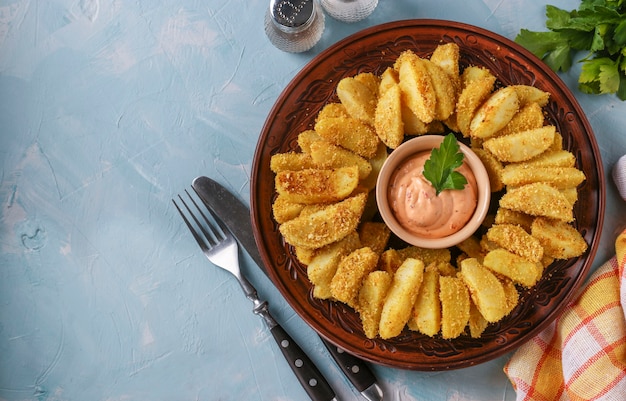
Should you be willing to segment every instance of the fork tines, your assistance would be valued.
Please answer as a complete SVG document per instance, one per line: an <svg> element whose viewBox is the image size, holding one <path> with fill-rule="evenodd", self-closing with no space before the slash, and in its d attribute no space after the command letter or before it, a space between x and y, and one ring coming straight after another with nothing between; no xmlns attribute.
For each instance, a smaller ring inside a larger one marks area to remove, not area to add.
<svg viewBox="0 0 626 401"><path fill-rule="evenodd" d="M205 205L202 201L197 202L187 190L184 190L187 196L197 211L196 214L179 193L178 197L180 201L187 213L184 212L173 198L172 201L201 248L205 249L210 249L221 241L225 239L224 233L226 228L222 226L221 222L214 217L210 209L200 207L199 203ZM199 230L204 234L204 237L200 235ZM191 216L191 221L186 215ZM198 214L202 217L197 217Z"/></svg>

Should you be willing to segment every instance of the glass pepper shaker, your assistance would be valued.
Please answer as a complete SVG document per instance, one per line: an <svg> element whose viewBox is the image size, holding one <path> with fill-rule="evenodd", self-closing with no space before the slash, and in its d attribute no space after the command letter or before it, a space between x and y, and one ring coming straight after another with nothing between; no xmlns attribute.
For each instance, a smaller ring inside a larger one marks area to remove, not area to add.
<svg viewBox="0 0 626 401"><path fill-rule="evenodd" d="M324 15L323 11L316 0L271 0L270 5L265 17L265 32L270 41L274 46L283 51L296 53L308 50L314 46L320 39L324 30Z"/></svg>
<svg viewBox="0 0 626 401"><path fill-rule="evenodd" d="M351 23L362 20L371 14L377 6L379 0L321 0L321 4L324 9L331 17L340 21Z"/></svg>

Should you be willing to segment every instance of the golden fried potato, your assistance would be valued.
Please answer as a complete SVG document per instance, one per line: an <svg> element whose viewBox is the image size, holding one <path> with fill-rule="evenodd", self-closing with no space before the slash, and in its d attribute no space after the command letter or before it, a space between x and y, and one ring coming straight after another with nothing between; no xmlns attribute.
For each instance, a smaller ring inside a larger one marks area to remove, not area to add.
<svg viewBox="0 0 626 401"><path fill-rule="evenodd" d="M495 137L504 136L528 130L540 128L544 125L544 119L543 109L536 103L531 103L525 106L520 106L520 109L504 127L493 135Z"/></svg>
<svg viewBox="0 0 626 401"><path fill-rule="evenodd" d="M366 86L376 97L379 95L379 89L381 78L373 73L369 72L362 72L354 76L354 79Z"/></svg>
<svg viewBox="0 0 626 401"><path fill-rule="evenodd" d="M287 200L296 203L312 204L326 202L334 202L345 198L351 194L356 188L359 182L359 172L357 166L351 166L334 169L308 169L296 171L281 171L276 174L275 179L275 187L278 194Z"/></svg>
<svg viewBox="0 0 626 401"><path fill-rule="evenodd" d="M489 138L505 127L519 110L519 100L516 91L508 85L497 90L492 94L489 97L475 112L470 122L469 131L470 136L484 139Z"/></svg>
<svg viewBox="0 0 626 401"><path fill-rule="evenodd" d="M441 318L441 334L444 339L448 339L455 338L462 334L469 321L470 307L470 298L468 290L464 282L459 277L440 276L439 281L440 286Z"/></svg>
<svg viewBox="0 0 626 401"><path fill-rule="evenodd" d="M501 137L491 138L487 140L483 143L484 148L491 152L497 159L503 162L519 162L528 160L539 155L548 149L554 141L555 130L555 126L546 126L539 128L520 132Z"/></svg>
<svg viewBox="0 0 626 401"><path fill-rule="evenodd" d="M315 130L321 137L334 144L341 146L354 152L367 159L373 157L376 153L379 141L377 134L371 126L354 118L348 117L330 117L316 120Z"/></svg>
<svg viewBox="0 0 626 401"><path fill-rule="evenodd" d="M556 259L567 259L580 256L586 251L588 246L581 233L572 226L566 223L545 218L536 218L531 227L531 234L540 242L544 249L545 254Z"/></svg>
<svg viewBox="0 0 626 401"><path fill-rule="evenodd" d="M394 85L387 88L381 95L375 110L374 121L375 130L381 141L390 148L394 149L400 145L404 138L404 123L402 117L401 91L399 85Z"/></svg>
<svg viewBox="0 0 626 401"><path fill-rule="evenodd" d="M295 171L309 169L314 169L319 167L309 154L305 153L289 152L285 153L277 153L271 156L270 163L270 168L272 172L277 173L283 171Z"/></svg>
<svg viewBox="0 0 626 401"><path fill-rule="evenodd" d="M469 291L472 300L485 319L489 322L496 322L503 318L508 312L508 306L504 289L501 283L495 275L488 269L480 264L477 259L471 258L461 261L459 277L463 280Z"/></svg>
<svg viewBox="0 0 626 401"><path fill-rule="evenodd" d="M540 262L543 257L543 248L539 241L521 227L516 225L508 224L495 224L487 231L486 236L488 240L509 251L525 258L533 262Z"/></svg>
<svg viewBox="0 0 626 401"><path fill-rule="evenodd" d="M519 303L519 293L515 284L512 280L508 278L503 276L498 277L502 285L505 293L507 304L507 314L511 312Z"/></svg>
<svg viewBox="0 0 626 401"><path fill-rule="evenodd" d="M323 107L318 114L315 121L322 120L328 118L346 118L351 117L347 110L344 104L340 103L326 103Z"/></svg>
<svg viewBox="0 0 626 401"><path fill-rule="evenodd" d="M483 265L493 271L504 276L525 287L533 287L541 276L541 272L537 263L528 260L520 256L500 248L488 252L483 261Z"/></svg>
<svg viewBox="0 0 626 401"><path fill-rule="evenodd" d="M447 263L451 261L451 255L450 250L446 248L440 249L435 249L423 248L416 246L409 246L397 251L402 259L411 258L419 259L423 261L425 265L429 265L432 263Z"/></svg>
<svg viewBox="0 0 626 401"><path fill-rule="evenodd" d="M459 95L456 107L456 116L458 128L465 137L470 136L470 126L476 112L486 99L491 95L496 78L489 73L485 75L477 74L481 78L468 78L465 72L463 78L466 85ZM473 71L481 72L484 70L473 68L469 68L464 71Z"/></svg>
<svg viewBox="0 0 626 401"><path fill-rule="evenodd" d="M331 281L330 288L333 298L346 304L356 309L358 301L358 297L363 281L367 275L375 270L378 260L378 255L368 247L363 247L353 251L339 262L336 272Z"/></svg>
<svg viewBox="0 0 626 401"><path fill-rule="evenodd" d="M373 190L375 188L378 177L382 167L388 156L387 146L382 142L380 142L377 149L376 153L373 157L368 160L372 168L371 172L366 178L361 180L360 185L365 188L369 190Z"/></svg>
<svg viewBox="0 0 626 401"><path fill-rule="evenodd" d="M384 251L380 254L378 269L383 270L393 275L400 265L401 265L405 258L401 257L397 250L389 248Z"/></svg>
<svg viewBox="0 0 626 401"><path fill-rule="evenodd" d="M386 90L398 84L399 84L399 79L397 71L393 67L389 67L381 74L378 92L381 97Z"/></svg>
<svg viewBox="0 0 626 401"><path fill-rule="evenodd" d="M392 281L392 275L385 271L372 271L364 280L358 296L358 305L357 309L360 316L365 334L368 338L373 339L378 335L381 315L384 302Z"/></svg>
<svg viewBox="0 0 626 401"><path fill-rule="evenodd" d="M520 102L521 106L525 106L531 103L535 103L541 107L546 106L549 100L550 93L529 85L512 85L511 87L517 92Z"/></svg>
<svg viewBox="0 0 626 401"><path fill-rule="evenodd" d="M286 242L294 246L300 246L310 248L319 248L342 239L351 232L356 230L363 212L367 198L367 194L361 193L341 201L325 206L319 210L305 216L301 215L280 225L279 230Z"/></svg>
<svg viewBox="0 0 626 401"><path fill-rule="evenodd" d="M411 51L404 51L395 62L394 67L398 72L399 78L399 84L408 108L424 123L429 123L435 118L436 94L429 74L424 62L421 58Z"/></svg>
<svg viewBox="0 0 626 401"><path fill-rule="evenodd" d="M504 168L503 164L490 153L487 150L480 148L473 149L474 152L482 162L488 174L491 188L491 192L497 192L503 189L504 187L501 177L502 172Z"/></svg>
<svg viewBox="0 0 626 401"><path fill-rule="evenodd" d="M446 74L451 78L456 91L460 90L460 67L459 63L460 57L460 51L459 46L455 43L445 43L437 46L430 58L430 61L442 68Z"/></svg>
<svg viewBox="0 0 626 401"><path fill-rule="evenodd" d="M390 228L384 223L380 222L364 221L358 229L360 240L363 246L371 248L377 254L381 255L387 246L391 233Z"/></svg>
<svg viewBox="0 0 626 401"><path fill-rule="evenodd" d="M307 267L307 275L312 284L316 287L314 295L318 298L325 299L332 298L330 287L331 282L337 270L340 260L361 246L357 231L353 231L339 241L330 244L316 250ZM308 248L296 247L296 249L306 249Z"/></svg>
<svg viewBox="0 0 626 401"><path fill-rule="evenodd" d="M310 154L310 144L319 140L323 140L323 138L317 134L314 130L305 130L300 133L297 139L298 145L304 154Z"/></svg>
<svg viewBox="0 0 626 401"><path fill-rule="evenodd" d="M292 219L297 218L306 205L305 204L293 202L287 199L283 196L279 195L272 204L272 208L274 219L280 224Z"/></svg>
<svg viewBox="0 0 626 401"><path fill-rule="evenodd" d="M374 125L374 113L377 102L377 95L365 84L353 77L346 77L341 79L337 85L336 92L341 102L350 116L371 125Z"/></svg>
<svg viewBox="0 0 626 401"><path fill-rule="evenodd" d="M457 243L457 247L465 254L469 257L477 259L479 262L483 260L484 254L482 247L481 247L479 239L472 235L465 240L458 244Z"/></svg>
<svg viewBox="0 0 626 401"><path fill-rule="evenodd" d="M298 261L303 264L305 265L309 265L312 261L318 251L318 249L314 249L301 247L292 247L294 248L294 252Z"/></svg>
<svg viewBox="0 0 626 401"><path fill-rule="evenodd" d="M572 209L572 205L564 195L557 189L548 184L539 182L522 186L508 190L501 198L499 204L502 207L534 216L541 216L548 217L568 222L572 222L574 218Z"/></svg>
<svg viewBox="0 0 626 401"><path fill-rule="evenodd" d="M495 217L494 224L512 224L517 225L523 228L526 232L530 232L530 228L532 223L535 217L522 212L511 210L503 207L499 207L496 213Z"/></svg>
<svg viewBox="0 0 626 401"><path fill-rule="evenodd" d="M359 179L362 180L368 177L372 170L372 165L366 159L351 151L330 143L324 140L320 140L310 144L310 156L317 166L327 169L333 169L352 166L357 166Z"/></svg>
<svg viewBox="0 0 626 401"><path fill-rule="evenodd" d="M469 316L468 325L470 332L470 336L473 338L480 338L482 334L487 327L489 323L483 316L478 309L474 302L470 302L470 312Z"/></svg>
<svg viewBox="0 0 626 401"><path fill-rule="evenodd" d="M504 168L501 175L503 183L508 186L512 186L516 187L538 182L543 182L549 184L558 189L575 188L585 180L585 174L581 171L574 167L537 167L521 165L517 165L510 164Z"/></svg>
<svg viewBox="0 0 626 401"><path fill-rule="evenodd" d="M429 132L429 125L420 120L414 112L410 109L408 105L403 102L401 106L402 117L404 126L404 135L421 135L425 134Z"/></svg>
<svg viewBox="0 0 626 401"><path fill-rule="evenodd" d="M382 309L379 327L379 334L381 338L386 339L394 337L400 334L410 318L412 309L414 305L423 279L424 269L424 264L420 259L407 258L395 272Z"/></svg>
<svg viewBox="0 0 626 401"><path fill-rule="evenodd" d="M422 61L431 79L432 86L435 93L436 100L435 109L435 114L434 119L441 121L445 120L452 115L455 110L457 97L457 88L452 81L447 73L439 66L429 60L424 60Z"/></svg>
<svg viewBox="0 0 626 401"><path fill-rule="evenodd" d="M418 331L429 336L434 336L440 331L441 323L441 304L439 298L439 271L436 269L426 269L423 276L423 280L418 293L416 301L412 310L411 316L408 322L408 326L411 330Z"/></svg>

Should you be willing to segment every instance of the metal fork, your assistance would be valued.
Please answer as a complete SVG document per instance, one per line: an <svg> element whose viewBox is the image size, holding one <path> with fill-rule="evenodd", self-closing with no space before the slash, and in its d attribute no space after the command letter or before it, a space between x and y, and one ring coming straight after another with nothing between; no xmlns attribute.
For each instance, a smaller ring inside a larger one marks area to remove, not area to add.
<svg viewBox="0 0 626 401"><path fill-rule="evenodd" d="M270 313L268 303L259 299L256 290L241 272L238 256L238 245L235 239L219 218L212 213L207 207L201 208L200 204L204 206L202 201L197 202L186 189L185 193L193 206L191 208L179 193L178 198L183 207L181 208L173 198L172 201L203 252L210 262L234 275L241 286L247 298L253 302L253 312L262 317L264 321L277 343L280 349L305 390L313 401L336 401L334 392L326 380L315 365L298 345L276 321Z"/></svg>

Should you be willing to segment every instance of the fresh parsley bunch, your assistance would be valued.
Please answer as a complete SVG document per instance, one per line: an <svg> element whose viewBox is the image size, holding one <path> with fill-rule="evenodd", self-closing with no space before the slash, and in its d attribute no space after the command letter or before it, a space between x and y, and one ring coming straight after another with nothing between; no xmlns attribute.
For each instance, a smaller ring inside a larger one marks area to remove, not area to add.
<svg viewBox="0 0 626 401"><path fill-rule="evenodd" d="M583 0L577 10L567 11L551 5L546 6L546 27L551 30L547 32L537 32L523 29L514 40L545 61L553 71L566 71L572 66L573 52L585 50L590 52L582 61L582 68L579 78L579 87L582 92L593 94L615 93L622 100L626 100L626 0Z"/></svg>

